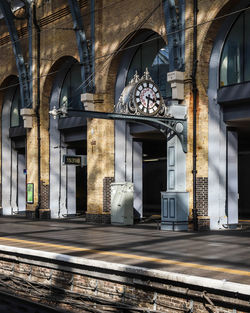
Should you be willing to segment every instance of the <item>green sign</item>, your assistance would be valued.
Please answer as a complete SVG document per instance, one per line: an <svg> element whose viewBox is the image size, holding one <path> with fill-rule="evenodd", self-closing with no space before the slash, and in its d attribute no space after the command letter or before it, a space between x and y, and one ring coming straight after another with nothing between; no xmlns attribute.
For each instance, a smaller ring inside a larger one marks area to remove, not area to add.
<svg viewBox="0 0 250 313"><path fill-rule="evenodd" d="M32 183L28 183L27 186L27 203L32 204L34 203L34 184Z"/></svg>

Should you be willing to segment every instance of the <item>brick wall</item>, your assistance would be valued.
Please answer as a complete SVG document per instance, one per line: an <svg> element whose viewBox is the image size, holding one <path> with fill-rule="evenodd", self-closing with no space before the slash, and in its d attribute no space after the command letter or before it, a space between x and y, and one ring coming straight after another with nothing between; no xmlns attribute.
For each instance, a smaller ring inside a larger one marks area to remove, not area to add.
<svg viewBox="0 0 250 313"><path fill-rule="evenodd" d="M196 202L198 216L207 216L208 214L208 178L206 177L197 177Z"/></svg>
<svg viewBox="0 0 250 313"><path fill-rule="evenodd" d="M0 290L48 305L69 310L71 312L84 312L85 308L95 308L95 312L102 312L112 308L112 312L160 312L164 313L191 312L199 313L210 312L217 312L230 313L234 311L238 313L249 312L250 308L249 302L245 295L238 293L223 292L214 288L210 290L205 290L205 288L184 283L180 281L168 280L158 275L148 276L147 271L143 274L137 269L138 273L129 273L127 269L121 271L111 270L106 264L104 268L94 268L79 264L76 266L58 260L53 263L53 260L42 260L38 258L34 261L22 257L10 256L1 252L0 259Z"/></svg>
<svg viewBox="0 0 250 313"><path fill-rule="evenodd" d="M115 182L114 181L114 177L105 177L103 180L103 212L109 212L110 214L111 208L111 183Z"/></svg>

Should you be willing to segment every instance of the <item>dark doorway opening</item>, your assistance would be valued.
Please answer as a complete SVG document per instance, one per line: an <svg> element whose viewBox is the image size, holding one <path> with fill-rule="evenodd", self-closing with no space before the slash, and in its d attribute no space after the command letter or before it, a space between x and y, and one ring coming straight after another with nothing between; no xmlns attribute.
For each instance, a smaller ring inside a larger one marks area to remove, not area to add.
<svg viewBox="0 0 250 313"><path fill-rule="evenodd" d="M238 185L239 199L238 204L239 214L239 218L250 218L250 203L249 198L250 186L249 182L250 172L250 122L248 121L242 125L238 129Z"/></svg>
<svg viewBox="0 0 250 313"><path fill-rule="evenodd" d="M81 167L76 165L76 215L80 215L84 214L87 210L87 166ZM73 149L75 150L75 154L78 155L87 155L87 148L86 141L76 141L69 144L68 143L68 148Z"/></svg>
<svg viewBox="0 0 250 313"><path fill-rule="evenodd" d="M159 139L157 140L147 139L143 140L143 213L144 217L148 217L154 215L161 215L161 192L166 190L166 175L167 171L166 154L166 140Z"/></svg>

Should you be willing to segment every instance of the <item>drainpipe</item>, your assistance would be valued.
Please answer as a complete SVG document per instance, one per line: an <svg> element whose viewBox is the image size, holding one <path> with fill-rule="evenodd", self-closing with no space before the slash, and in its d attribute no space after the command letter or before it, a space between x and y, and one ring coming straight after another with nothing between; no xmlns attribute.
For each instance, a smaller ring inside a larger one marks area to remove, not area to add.
<svg viewBox="0 0 250 313"><path fill-rule="evenodd" d="M38 203L36 209L36 217L39 218L39 211L41 207L41 146L40 117L40 56L41 52L40 47L40 34L41 30L39 25L37 21L36 10L36 6L34 2L33 5L33 23L36 29L36 35L37 43L36 48L37 52L36 63L37 83L37 104L35 112L36 113L37 121L37 132L38 152Z"/></svg>
<svg viewBox="0 0 250 313"><path fill-rule="evenodd" d="M197 0L193 0L193 16L194 20L193 41L193 59L192 80L193 104L193 172L192 170L193 176L193 218L194 230L197 231L198 229L197 204L196 206L196 182L197 168L196 164L197 160L197 95L198 93L196 77L197 71L197 62L198 64L197 55L197 17L198 9Z"/></svg>

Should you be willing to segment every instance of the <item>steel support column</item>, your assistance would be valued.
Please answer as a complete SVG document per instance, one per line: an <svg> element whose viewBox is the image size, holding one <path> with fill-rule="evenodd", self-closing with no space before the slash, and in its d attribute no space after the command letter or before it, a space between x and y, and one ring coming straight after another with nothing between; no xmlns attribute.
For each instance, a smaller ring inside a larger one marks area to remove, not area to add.
<svg viewBox="0 0 250 313"><path fill-rule="evenodd" d="M184 32L185 24L185 0L163 0L164 15L165 15L167 33L169 52L169 64L170 66L169 70L170 72L176 70L180 71L184 71L185 44L185 30Z"/></svg>
<svg viewBox="0 0 250 313"><path fill-rule="evenodd" d="M23 108L26 107L31 107L31 97L29 85L29 80L31 81L29 77L26 69L24 60L19 39L15 25L14 20L14 18L9 2L5 0L1 0L0 3L0 8L5 19L8 28L12 43L13 51L16 59L16 63L18 72L20 88L21 104Z"/></svg>
<svg viewBox="0 0 250 313"><path fill-rule="evenodd" d="M82 93L91 92L92 94L94 87L92 73L93 67L92 69L91 54L91 49L88 44L84 28L81 14L79 6L77 0L68 0L71 13L73 21L73 25L76 35L77 42L80 60L81 66L81 75L83 84L82 89Z"/></svg>

